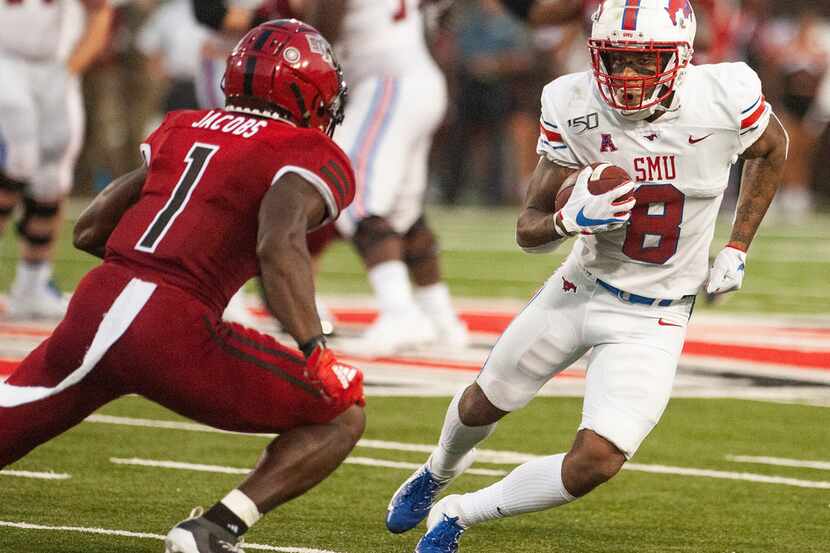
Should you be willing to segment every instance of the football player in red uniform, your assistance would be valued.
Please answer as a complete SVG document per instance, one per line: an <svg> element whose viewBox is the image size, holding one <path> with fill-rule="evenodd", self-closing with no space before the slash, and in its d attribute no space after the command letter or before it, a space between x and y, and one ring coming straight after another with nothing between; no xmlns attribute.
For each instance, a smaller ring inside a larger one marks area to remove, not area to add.
<svg viewBox="0 0 830 553"><path fill-rule="evenodd" d="M197 421L230 431L279 433L246 479L205 513L198 512L171 529L164 544L169 553L207 553L238 551L238 538L267 511L317 485L343 461L364 431L362 372L338 362L324 341L314 303L314 292L305 233L337 217L354 197L354 178L349 159L329 138L342 119L346 88L329 44L314 28L293 20L276 20L251 29L228 58L224 84L227 101L224 109L172 112L142 146L143 166L117 179L94 200L80 218L75 229L75 246L105 260L81 280L65 317L52 335L30 354L0 388L0 468L80 422L104 403L126 394L137 393ZM220 317L227 300L245 281L260 273L270 309L299 346L299 352L251 329L223 322Z"/></svg>

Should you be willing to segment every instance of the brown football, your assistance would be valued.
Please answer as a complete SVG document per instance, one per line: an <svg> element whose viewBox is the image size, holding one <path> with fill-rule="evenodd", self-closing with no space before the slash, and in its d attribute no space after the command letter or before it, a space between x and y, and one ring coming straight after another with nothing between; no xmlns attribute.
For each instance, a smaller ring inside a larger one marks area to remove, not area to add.
<svg viewBox="0 0 830 553"><path fill-rule="evenodd" d="M601 163L592 163L591 166L595 169L588 181L588 189L591 194L598 195L607 192L632 180L625 170L620 167L607 163L603 162ZM555 199L555 211L561 209L569 199L579 171L576 171L568 176L560 188ZM630 193L619 200L624 202L634 195Z"/></svg>

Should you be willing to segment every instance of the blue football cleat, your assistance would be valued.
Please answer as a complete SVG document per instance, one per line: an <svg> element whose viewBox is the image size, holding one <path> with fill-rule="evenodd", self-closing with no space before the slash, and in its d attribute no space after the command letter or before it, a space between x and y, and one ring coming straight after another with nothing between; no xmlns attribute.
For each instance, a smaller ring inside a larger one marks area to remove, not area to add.
<svg viewBox="0 0 830 553"><path fill-rule="evenodd" d="M465 529L458 524L459 517L452 517L446 514L442 514L442 520L430 529L421 539L416 546L415 553L457 553L459 548L459 540Z"/></svg>
<svg viewBox="0 0 830 553"><path fill-rule="evenodd" d="M394 533L402 533L413 528L428 515L437 497L450 480L439 479L424 465L399 487L393 496L388 507L388 512L386 522L387 528Z"/></svg>

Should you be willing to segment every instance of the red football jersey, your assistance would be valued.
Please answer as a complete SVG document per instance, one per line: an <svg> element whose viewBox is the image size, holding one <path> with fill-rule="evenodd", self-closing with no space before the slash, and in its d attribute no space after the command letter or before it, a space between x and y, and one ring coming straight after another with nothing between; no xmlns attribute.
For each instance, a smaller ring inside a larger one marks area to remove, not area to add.
<svg viewBox="0 0 830 553"><path fill-rule="evenodd" d="M186 289L220 312L240 286L259 272L256 245L259 207L264 194L279 177L288 172L299 175L319 191L328 206L329 220L334 219L354 198L354 176L348 156L327 136L317 130L297 128L285 122L224 110L172 112L142 145L142 153L149 170L140 198L123 216L108 240L105 261L128 265L138 274Z"/></svg>

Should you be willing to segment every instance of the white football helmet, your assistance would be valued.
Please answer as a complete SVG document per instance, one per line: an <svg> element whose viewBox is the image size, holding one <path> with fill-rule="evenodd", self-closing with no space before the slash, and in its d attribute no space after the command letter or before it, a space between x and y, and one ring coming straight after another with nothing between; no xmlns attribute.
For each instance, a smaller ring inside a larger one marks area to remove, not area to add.
<svg viewBox="0 0 830 553"><path fill-rule="evenodd" d="M638 120L646 118L658 110L671 109L661 105L681 84L685 70L693 54L693 43L696 31L696 19L689 0L604 0L594 14L591 35L588 42L594 75L601 95L606 103L625 117ZM625 71L628 63L611 64L622 55L629 56L638 54L642 66L657 67L653 75L639 71Z"/></svg>

